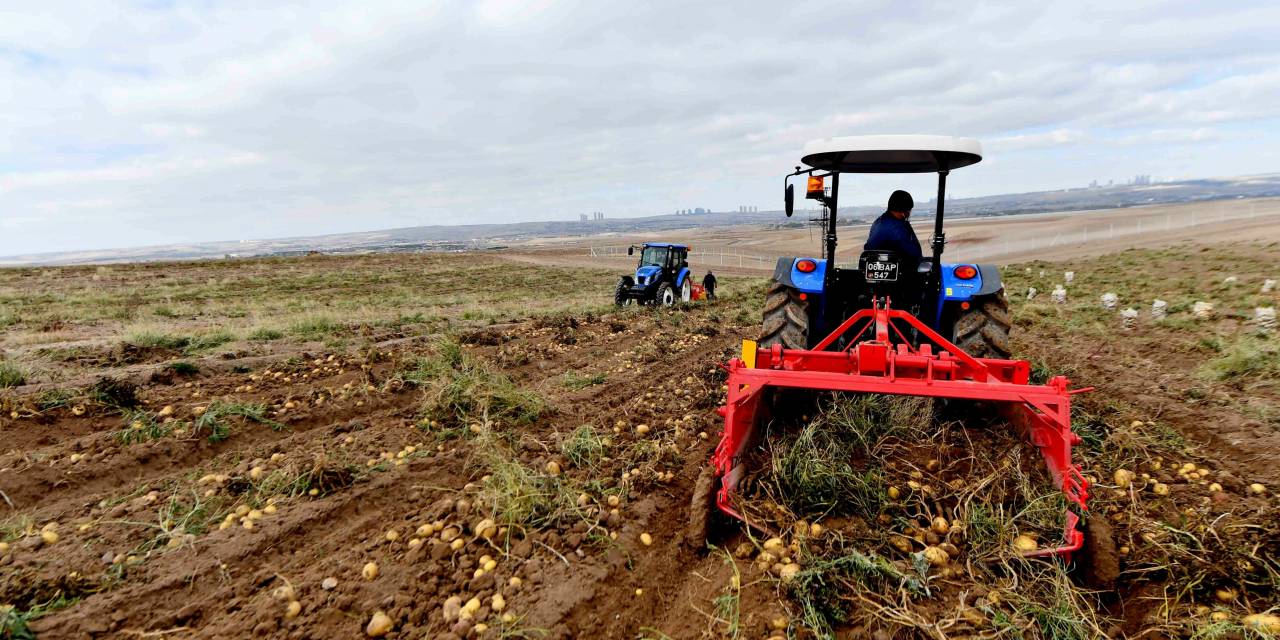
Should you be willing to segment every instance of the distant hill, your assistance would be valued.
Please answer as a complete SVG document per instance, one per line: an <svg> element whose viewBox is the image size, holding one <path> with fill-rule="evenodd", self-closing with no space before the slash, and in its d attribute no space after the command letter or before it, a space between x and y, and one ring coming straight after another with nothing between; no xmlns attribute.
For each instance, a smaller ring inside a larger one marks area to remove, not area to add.
<svg viewBox="0 0 1280 640"><path fill-rule="evenodd" d="M405 251L457 251L499 248L508 243L546 237L578 237L605 234L624 234L736 225L790 226L807 224L812 212L799 211L789 220L779 210L758 212L717 212L579 221L530 222L491 224L418 226L367 232L259 240L221 241L107 250L34 254L0 257L0 266L17 266L224 258L305 254L311 252L335 253ZM995 216L1038 212L1088 210L1219 199L1280 196L1280 173L1229 178L1189 180L1165 183L1081 188L947 200L947 217ZM839 213L844 222L868 221L881 211L876 207L842 207ZM914 212L920 217L933 216L934 202L920 202Z"/></svg>

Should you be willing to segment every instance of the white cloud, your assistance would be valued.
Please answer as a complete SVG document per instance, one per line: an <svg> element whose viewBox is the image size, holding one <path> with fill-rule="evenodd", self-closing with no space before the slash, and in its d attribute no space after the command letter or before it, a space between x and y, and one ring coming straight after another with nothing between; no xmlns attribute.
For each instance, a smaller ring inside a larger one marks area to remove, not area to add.
<svg viewBox="0 0 1280 640"><path fill-rule="evenodd" d="M986 143L987 159L955 180L960 195L1067 186L1137 174L1214 174L1272 170L1280 129L1280 50L1271 31L1280 20L1276 3L1029 3L998 5L875 2L784 8L762 2L704 5L662 1L637 4L494 0L477 3L339 2L293 4L216 2L102 5L53 2L0 15L0 218L0 254L149 242L292 235L414 224L575 218L580 211L604 210L610 216L658 213L691 206L777 205L777 177L794 163L805 140L834 135L919 132L978 136ZM878 178L853 191L864 202L880 201ZM1150 153L1147 149L1192 146L1197 153Z"/></svg>

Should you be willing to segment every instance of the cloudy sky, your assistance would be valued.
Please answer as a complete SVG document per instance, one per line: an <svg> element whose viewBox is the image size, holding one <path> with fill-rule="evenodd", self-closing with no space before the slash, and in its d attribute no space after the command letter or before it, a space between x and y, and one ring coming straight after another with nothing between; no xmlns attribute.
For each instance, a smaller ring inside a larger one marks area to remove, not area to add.
<svg viewBox="0 0 1280 640"><path fill-rule="evenodd" d="M169 2L9 2L0 7L0 254L316 234L426 224L576 218L579 212L600 211L615 217L669 212L684 207L780 206L781 178L808 139L864 133L936 133L979 137L985 144L987 160L952 177L957 197L1073 186L1143 173L1161 177L1217 176L1280 171L1280 2L1118 2L985 3L874 1L831 3L556 2L541 0L426 2ZM843 185L857 204L877 202L899 182L881 178Z"/></svg>

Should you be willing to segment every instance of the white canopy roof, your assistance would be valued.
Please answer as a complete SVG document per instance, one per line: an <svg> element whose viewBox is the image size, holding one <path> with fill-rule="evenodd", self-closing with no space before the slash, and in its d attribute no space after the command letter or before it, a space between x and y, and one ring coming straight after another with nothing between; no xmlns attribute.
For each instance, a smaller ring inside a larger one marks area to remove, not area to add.
<svg viewBox="0 0 1280 640"><path fill-rule="evenodd" d="M982 153L980 141L972 138L928 135L872 135L828 138L808 142L804 147L802 162L814 168L848 173L911 173L936 172L944 169L954 169L977 163L981 160Z"/></svg>

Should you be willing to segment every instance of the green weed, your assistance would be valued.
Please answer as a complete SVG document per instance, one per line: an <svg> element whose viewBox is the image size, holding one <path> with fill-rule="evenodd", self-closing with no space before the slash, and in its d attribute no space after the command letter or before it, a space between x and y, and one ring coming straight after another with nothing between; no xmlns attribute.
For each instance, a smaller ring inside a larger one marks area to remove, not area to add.
<svg viewBox="0 0 1280 640"><path fill-rule="evenodd" d="M584 375L574 371L569 371L564 374L562 381L565 387L574 390L580 390L592 386L604 384L607 379L607 375L603 373L588 374Z"/></svg>
<svg viewBox="0 0 1280 640"><path fill-rule="evenodd" d="M886 559L874 553L864 554L856 550L846 548L833 558L808 557L788 586L788 591L801 608L801 622L820 638L834 638L834 627L848 620L850 611L847 605L850 593L869 591L893 594L902 590L914 595L928 595L928 590L920 578L903 572Z"/></svg>
<svg viewBox="0 0 1280 640"><path fill-rule="evenodd" d="M343 325L329 316L319 315L315 315L302 318L292 323L289 327L289 333L295 337L310 341L320 341L330 337L344 329Z"/></svg>
<svg viewBox="0 0 1280 640"><path fill-rule="evenodd" d="M267 406L261 404L214 401L193 424L193 435L207 434L207 439L211 442L220 442L230 437L231 431L231 426L227 419L233 417L238 417L265 425L277 431L283 429L285 425L274 421L266 417Z"/></svg>
<svg viewBox="0 0 1280 640"><path fill-rule="evenodd" d="M6 388L20 386L26 383L26 373L15 364L5 361L0 361L0 388Z"/></svg>
<svg viewBox="0 0 1280 640"><path fill-rule="evenodd" d="M272 341L280 339L284 337L284 332L277 329L266 327L260 327L248 334L247 339L251 341L260 342Z"/></svg>
<svg viewBox="0 0 1280 640"><path fill-rule="evenodd" d="M123 445L128 445L155 440L170 435L174 430L176 423L165 424L160 421L150 412L143 410L126 410L123 417L124 427L115 433L117 440Z"/></svg>
<svg viewBox="0 0 1280 640"><path fill-rule="evenodd" d="M604 456L607 442L592 426L582 425L573 431L561 444L561 451L572 465L579 467L592 467Z"/></svg>
<svg viewBox="0 0 1280 640"><path fill-rule="evenodd" d="M464 352L460 344L450 339L441 339L434 345L435 357L421 358L411 363L411 368L400 375L406 381L424 388L423 416L450 426L478 419L483 415L488 419L504 423L530 424L546 411L545 400L535 392L522 389L503 374L494 370L486 363Z"/></svg>
<svg viewBox="0 0 1280 640"><path fill-rule="evenodd" d="M1200 370L1201 375L1213 380L1221 381L1260 380L1275 380L1280 377L1280 343L1270 339L1254 336L1246 336L1237 340L1222 350L1222 355L1205 363Z"/></svg>
<svg viewBox="0 0 1280 640"><path fill-rule="evenodd" d="M147 330L141 330L127 334L124 339L124 343L140 348L155 349L178 350L186 348L192 341L189 337Z"/></svg>

